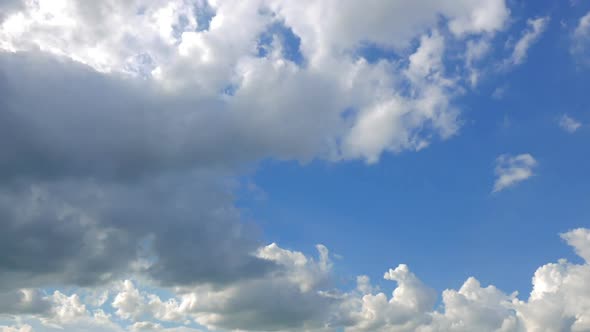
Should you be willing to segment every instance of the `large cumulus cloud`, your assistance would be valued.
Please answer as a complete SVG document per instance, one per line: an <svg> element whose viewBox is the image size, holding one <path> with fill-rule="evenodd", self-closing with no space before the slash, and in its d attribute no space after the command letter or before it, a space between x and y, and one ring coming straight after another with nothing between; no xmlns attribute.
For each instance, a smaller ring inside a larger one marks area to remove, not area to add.
<svg viewBox="0 0 590 332"><path fill-rule="evenodd" d="M306 4L288 1L116 1L28 0L6 12L0 26L0 183L0 213L3 225L0 265L4 287L41 285L48 282L81 285L106 283L128 273L139 273L165 285L205 282L223 283L244 278L259 277L278 267L254 256L259 245L254 227L243 225L225 180L244 165L265 158L307 160L318 158L333 160L360 158L376 163L383 152L425 148L435 137L450 138L460 127L459 110L451 103L463 84L460 71L447 69L444 63L446 40L461 45L467 36L492 36L503 28L509 12L502 0L448 4L418 3L406 8L416 15L400 14L401 3L379 1L360 7L355 2ZM356 50L369 42L400 53L408 61L368 61ZM298 61L284 49L295 46L286 42L288 30L299 45L290 52L301 53ZM354 33L345 33L352 12L362 28ZM404 20L385 19L384 12ZM324 18L312 13L334 12ZM448 24L439 21L440 14L448 18ZM418 38L417 49L409 42Z"/></svg>

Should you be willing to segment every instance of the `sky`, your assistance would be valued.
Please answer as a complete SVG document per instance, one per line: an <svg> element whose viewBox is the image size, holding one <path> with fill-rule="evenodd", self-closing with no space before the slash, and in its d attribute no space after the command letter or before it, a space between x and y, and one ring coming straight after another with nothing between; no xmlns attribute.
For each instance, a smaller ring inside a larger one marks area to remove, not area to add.
<svg viewBox="0 0 590 332"><path fill-rule="evenodd" d="M587 143L590 139L590 3L584 0L558 1L476 0L446 1L418 0L150 0L0 0L0 332L107 331L199 332L212 331L392 331L488 331L517 332L590 331L590 162Z"/></svg>

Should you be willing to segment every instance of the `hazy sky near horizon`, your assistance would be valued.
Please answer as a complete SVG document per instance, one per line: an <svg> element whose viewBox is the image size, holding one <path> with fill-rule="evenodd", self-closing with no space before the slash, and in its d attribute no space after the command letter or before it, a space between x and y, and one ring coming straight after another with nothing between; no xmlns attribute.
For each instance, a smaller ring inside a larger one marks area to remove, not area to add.
<svg viewBox="0 0 590 332"><path fill-rule="evenodd" d="M103 331L313 331L590 331L590 98L590 1L453 0L150 0L0 0L0 332Z"/></svg>

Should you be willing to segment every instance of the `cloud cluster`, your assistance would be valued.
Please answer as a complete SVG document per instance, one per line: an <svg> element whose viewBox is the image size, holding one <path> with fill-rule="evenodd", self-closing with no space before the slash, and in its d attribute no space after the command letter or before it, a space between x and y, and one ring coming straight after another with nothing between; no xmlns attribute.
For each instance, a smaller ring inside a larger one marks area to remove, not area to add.
<svg viewBox="0 0 590 332"><path fill-rule="evenodd" d="M274 244L260 248L257 255L285 267L285 272L220 288L200 286L176 288L169 299L163 301L160 296L138 287L137 283L127 280L114 287L109 302L99 308L84 304L76 293L69 296L57 292L42 299L51 304L50 309L33 315L21 329L27 331L38 319L41 323L34 331L52 331L59 328L92 330L98 328L104 331L198 331L200 326L213 330L272 331L333 331L343 329L347 331L498 331L510 332L531 331L587 331L590 327L590 285L586 282L590 276L590 230L579 228L560 235L585 260L581 265L562 260L539 267L532 278L533 289L527 300L520 299L517 292L507 294L492 285L484 286L475 278L469 277L458 290L448 289L443 292L440 308L436 306L437 295L403 264L386 272L383 278L398 284L391 295L387 295L371 284L367 276L358 276L356 288L350 291L336 290L331 282L332 266L327 249L318 245L318 258L308 257L299 252L283 249ZM117 319L101 310L110 305L115 311L115 315L123 320L123 325L116 324Z"/></svg>

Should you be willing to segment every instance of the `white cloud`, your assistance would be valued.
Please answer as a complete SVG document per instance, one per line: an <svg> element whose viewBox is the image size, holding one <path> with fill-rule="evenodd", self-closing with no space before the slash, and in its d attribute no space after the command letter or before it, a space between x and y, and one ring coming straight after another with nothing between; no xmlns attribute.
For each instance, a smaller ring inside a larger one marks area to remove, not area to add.
<svg viewBox="0 0 590 332"><path fill-rule="evenodd" d="M579 63L586 65L590 64L590 12L589 12L580 18L578 24L575 29L573 35L571 49L570 47L571 52Z"/></svg>
<svg viewBox="0 0 590 332"><path fill-rule="evenodd" d="M566 131L570 133L573 133L577 131L582 125L580 122L573 118L565 114L560 117L560 118L558 123L561 128Z"/></svg>
<svg viewBox="0 0 590 332"><path fill-rule="evenodd" d="M486 1L479 3L479 6L475 6L469 14L456 18L449 23L449 27L452 32L457 35L461 35L479 33L491 33L502 29L510 15L510 11L506 6L505 2L501 0L497 0L493 1Z"/></svg>
<svg viewBox="0 0 590 332"><path fill-rule="evenodd" d="M561 234L561 237L571 246L575 249L577 255L583 258L586 262L590 262L590 230L582 228L577 228L579 229L572 230L566 233Z"/></svg>
<svg viewBox="0 0 590 332"><path fill-rule="evenodd" d="M130 331L133 332L145 331L148 332L200 332L203 330L186 327L180 327L164 328L161 324L149 322L136 322L130 327Z"/></svg>
<svg viewBox="0 0 590 332"><path fill-rule="evenodd" d="M34 332L33 328L29 325L25 325L27 324L20 326L0 326L0 332Z"/></svg>
<svg viewBox="0 0 590 332"><path fill-rule="evenodd" d="M503 86L496 87L492 93L491 97L497 100L500 100L504 98L507 92L508 88L508 86L506 85L501 85Z"/></svg>
<svg viewBox="0 0 590 332"><path fill-rule="evenodd" d="M512 53L509 59L506 60L505 65L509 66L520 65L526 60L528 52L531 46L537 42L545 31L550 20L550 17L541 17L534 19L529 19L527 22L527 27L522 34L521 38L515 43Z"/></svg>
<svg viewBox="0 0 590 332"><path fill-rule="evenodd" d="M574 32L574 36L581 38L588 37L590 33L590 12L589 12L580 18L577 26Z"/></svg>
<svg viewBox="0 0 590 332"><path fill-rule="evenodd" d="M370 163L378 162L381 152L388 151L399 152L407 149L418 150L428 145L429 141L424 135L418 124L430 127L442 137L447 138L457 132L459 126L458 115L458 110L451 106L452 90L457 87L454 81L446 77L443 64L444 42L444 37L435 31L430 34L421 36L419 47L408 57L409 63L403 74L414 86L411 97L396 93L388 96L384 90L383 96L373 101L372 105L362 110L359 114L356 122L345 139L343 149L344 157L363 157Z"/></svg>
<svg viewBox="0 0 590 332"><path fill-rule="evenodd" d="M512 156L504 154L498 157L496 160L495 174L497 177L494 184L493 192L498 192L512 186L533 176L533 170L537 165L537 161L529 154L523 154Z"/></svg>

